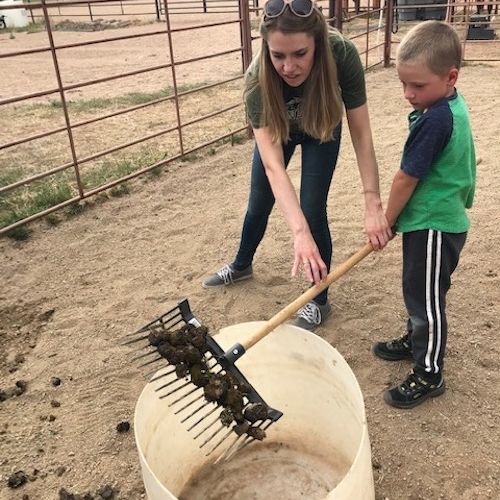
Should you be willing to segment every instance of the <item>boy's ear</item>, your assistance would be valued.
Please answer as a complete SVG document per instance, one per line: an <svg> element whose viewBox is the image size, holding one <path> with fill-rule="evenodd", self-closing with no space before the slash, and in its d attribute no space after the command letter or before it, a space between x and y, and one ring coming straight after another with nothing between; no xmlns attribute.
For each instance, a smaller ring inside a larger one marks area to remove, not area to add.
<svg viewBox="0 0 500 500"><path fill-rule="evenodd" d="M458 75L459 71L457 68L453 68L449 70L448 75L448 84L449 86L453 86L455 85L458 78Z"/></svg>

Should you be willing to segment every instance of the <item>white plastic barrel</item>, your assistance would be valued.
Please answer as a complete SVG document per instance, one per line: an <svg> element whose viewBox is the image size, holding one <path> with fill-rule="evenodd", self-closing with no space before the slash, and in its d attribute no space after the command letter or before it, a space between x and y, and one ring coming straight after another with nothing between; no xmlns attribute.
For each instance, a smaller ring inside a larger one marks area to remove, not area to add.
<svg viewBox="0 0 500 500"><path fill-rule="evenodd" d="M295 496L287 490L296 474L288 471L299 470L302 475L312 471L310 478L304 477L304 482L324 482L325 492L318 497L330 500L373 500L375 496L371 460L371 452L362 393L353 372L338 351L318 336L292 325L282 325L250 349L236 364L249 381L270 406L283 412L283 417L271 425L263 442L255 442L234 456L230 462L238 460L240 454L251 453L254 462L275 444L275 455L246 488L254 489L248 498L275 499L277 494L260 491L270 480L267 473L278 482L279 496L288 500ZM202 469L208 470L225 447L208 456L182 422L183 412L176 416L168 404L170 398L160 399L154 389L162 384L161 380L146 385L136 405L134 430L145 488L149 500L176 500L190 479L198 475ZM241 341L262 323L250 322L225 328L215 338L224 350ZM246 498L233 484L231 494L226 498ZM225 498L210 490L200 498ZM231 475L237 486L239 469L233 467ZM294 492L300 498L300 485L294 484ZM279 449L289 450L281 459ZM283 465L283 474L276 474ZM220 477L221 484L229 479Z"/></svg>
<svg viewBox="0 0 500 500"><path fill-rule="evenodd" d="M29 22L27 14L26 9L22 8L23 4L23 0L0 0L0 15L6 16L4 20L7 28L18 28L27 26ZM12 5L18 5L21 7L17 9L1 9L3 7Z"/></svg>

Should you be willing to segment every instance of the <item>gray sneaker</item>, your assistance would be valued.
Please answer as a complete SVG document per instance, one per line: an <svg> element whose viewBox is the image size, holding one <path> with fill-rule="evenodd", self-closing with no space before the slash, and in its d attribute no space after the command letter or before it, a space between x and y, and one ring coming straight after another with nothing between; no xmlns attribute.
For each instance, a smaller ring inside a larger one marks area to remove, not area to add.
<svg viewBox="0 0 500 500"><path fill-rule="evenodd" d="M314 301L310 301L302 308L298 311L295 319L292 324L306 330L313 331L318 326L327 318L331 311L331 306L328 302L323 305L318 304Z"/></svg>
<svg viewBox="0 0 500 500"><path fill-rule="evenodd" d="M253 273L252 265L248 266L248 267L241 271L235 270L230 263L229 265L224 266L220 270L213 274L208 276L202 283L203 288L211 288L218 287L227 286L239 281L251 278Z"/></svg>

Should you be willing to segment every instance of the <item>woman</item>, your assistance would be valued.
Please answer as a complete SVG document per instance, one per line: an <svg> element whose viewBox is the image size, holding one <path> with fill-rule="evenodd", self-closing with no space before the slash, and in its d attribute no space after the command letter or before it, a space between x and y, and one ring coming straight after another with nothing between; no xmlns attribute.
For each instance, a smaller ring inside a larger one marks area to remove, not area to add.
<svg viewBox="0 0 500 500"><path fill-rule="evenodd" d="M362 181L365 204L365 230L374 250L383 249L392 235L383 211L379 191L378 172L370 128L363 69L356 48L338 32L329 28L321 11L309 0L269 0L264 7L264 14L260 29L262 40L261 50L247 72L245 98L248 118L253 128L256 144L254 152L249 203L244 222L239 250L233 262L204 280L204 288L223 286L252 277L252 260L266 229L268 218L276 199L294 238L294 259L292 277L302 267L309 282L317 284L328 275L332 253L332 242L327 219L327 197L340 146L341 122L344 107ZM294 324L312 330L324 321L331 309L326 290L299 311ZM286 169L295 148L300 143L302 150L300 204Z"/></svg>

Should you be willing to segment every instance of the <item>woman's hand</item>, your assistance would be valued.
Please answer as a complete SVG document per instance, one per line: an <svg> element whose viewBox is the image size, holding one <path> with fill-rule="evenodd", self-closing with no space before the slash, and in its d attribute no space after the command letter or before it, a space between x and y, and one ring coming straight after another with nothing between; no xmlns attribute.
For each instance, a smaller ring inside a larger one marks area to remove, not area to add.
<svg viewBox="0 0 500 500"><path fill-rule="evenodd" d="M285 168L282 147L272 141L272 136L268 128L254 129L254 134L269 182L277 202L294 237L294 262L291 275L295 277L301 265L309 282L318 284L321 280L327 276L327 268L321 257L305 217L301 209L296 193Z"/></svg>
<svg viewBox="0 0 500 500"><path fill-rule="evenodd" d="M309 230L295 234L294 241L294 250L295 256L291 275L295 277L301 265L302 265L307 280L311 283L319 284L328 275L327 267L321 257L317 246Z"/></svg>
<svg viewBox="0 0 500 500"><path fill-rule="evenodd" d="M365 193L365 229L368 239L374 250L382 250L394 236L381 204L379 196L377 193L373 193L373 197L369 195L372 193Z"/></svg>

